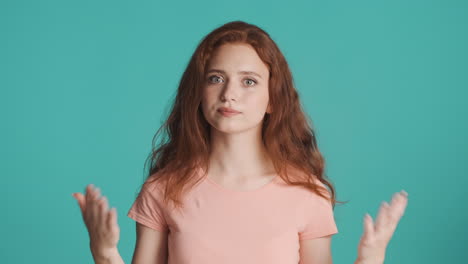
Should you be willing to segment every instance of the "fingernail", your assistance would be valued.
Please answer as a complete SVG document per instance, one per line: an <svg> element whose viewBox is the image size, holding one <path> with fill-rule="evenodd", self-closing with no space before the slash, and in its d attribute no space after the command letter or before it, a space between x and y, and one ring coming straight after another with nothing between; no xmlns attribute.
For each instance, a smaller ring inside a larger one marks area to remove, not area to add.
<svg viewBox="0 0 468 264"><path fill-rule="evenodd" d="M401 192L403 195L408 196L408 193L404 190L401 191Z"/></svg>

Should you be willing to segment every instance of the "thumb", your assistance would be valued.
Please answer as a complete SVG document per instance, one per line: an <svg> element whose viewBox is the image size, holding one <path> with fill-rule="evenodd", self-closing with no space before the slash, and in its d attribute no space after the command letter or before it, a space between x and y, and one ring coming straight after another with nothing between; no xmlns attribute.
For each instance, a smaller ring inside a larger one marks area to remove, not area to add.
<svg viewBox="0 0 468 264"><path fill-rule="evenodd" d="M85 198L83 194L81 193L73 193L72 195L77 201L79 205L81 211L83 214L86 208L85 199Z"/></svg>

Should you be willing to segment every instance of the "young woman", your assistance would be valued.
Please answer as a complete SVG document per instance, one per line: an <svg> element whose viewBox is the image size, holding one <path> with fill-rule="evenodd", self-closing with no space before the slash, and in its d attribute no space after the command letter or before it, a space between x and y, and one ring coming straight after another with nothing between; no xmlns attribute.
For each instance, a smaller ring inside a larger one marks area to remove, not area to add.
<svg viewBox="0 0 468 264"><path fill-rule="evenodd" d="M128 214L136 223L137 240L132 263L208 264L212 263L331 264L331 237L338 232L332 213L336 202L334 187L324 176L324 160L318 149L314 133L301 106L287 62L277 46L267 33L257 26L240 21L235 21L223 25L209 33L201 42L194 53L182 77L172 111L164 126L170 139L160 144L151 154L149 174ZM119 230L115 208L109 209L106 197L100 195L100 189L88 184L84 194L74 193L80 207L90 238L91 251L96 263L124 263L117 250ZM386 247L406 207L408 195L403 191L395 194L390 204L383 202L375 223L368 214L364 219L364 232L359 244L356 264L378 264L384 262Z"/></svg>

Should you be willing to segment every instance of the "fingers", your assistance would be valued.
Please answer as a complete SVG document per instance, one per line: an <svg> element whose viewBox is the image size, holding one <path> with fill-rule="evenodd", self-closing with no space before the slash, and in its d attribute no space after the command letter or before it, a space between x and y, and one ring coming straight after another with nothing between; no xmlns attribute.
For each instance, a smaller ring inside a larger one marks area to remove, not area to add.
<svg viewBox="0 0 468 264"><path fill-rule="evenodd" d="M90 205L92 200L92 199L91 195L93 186L94 185L91 184L87 185L87 186L85 190L85 199L86 205Z"/></svg>
<svg viewBox="0 0 468 264"><path fill-rule="evenodd" d="M95 188L93 191L92 196L93 203L91 204L91 208L93 215L94 216L96 216L99 220L98 216L99 217L100 204L99 201L101 196L99 188Z"/></svg>
<svg viewBox="0 0 468 264"><path fill-rule="evenodd" d="M366 214L364 217L364 235L363 235L366 240L368 240L374 236L374 232L375 232L374 228L374 224L371 216L370 215L366 213Z"/></svg>
<svg viewBox="0 0 468 264"><path fill-rule="evenodd" d="M95 207L94 204L94 200L95 192L94 188L96 188L91 184L89 184L86 189L86 205L85 220L88 222L94 218L94 212L93 207Z"/></svg>
<svg viewBox="0 0 468 264"><path fill-rule="evenodd" d="M391 207L391 216L393 221L399 221L399 220L403 215L406 208L408 199L407 198L408 194L404 191L397 193L393 195L390 207Z"/></svg>
<svg viewBox="0 0 468 264"><path fill-rule="evenodd" d="M403 191L396 193L392 196L392 199L388 209L388 221L395 225L395 226L403 215L407 204L407 193Z"/></svg>
<svg viewBox="0 0 468 264"><path fill-rule="evenodd" d="M93 226L102 226L107 227L108 211L108 202L107 197L101 195L100 188L95 187L93 184L89 184L85 189L86 193L84 196L81 194L77 194L73 195L83 204L83 217L87 226L91 225Z"/></svg>
<svg viewBox="0 0 468 264"><path fill-rule="evenodd" d="M108 210L108 205L107 198L104 196L100 198L99 203L99 210L98 217L101 226L107 226Z"/></svg>
<svg viewBox="0 0 468 264"><path fill-rule="evenodd" d="M81 193L73 193L72 195L77 201L79 205L81 213L83 213L85 210L85 196Z"/></svg>
<svg viewBox="0 0 468 264"><path fill-rule="evenodd" d="M387 226L388 222L388 217L389 205L387 202L383 201L380 206L377 217L376 218L376 230L380 230Z"/></svg>
<svg viewBox="0 0 468 264"><path fill-rule="evenodd" d="M116 209L115 207L108 211L107 223L106 223L108 228L112 231L116 231L117 223L117 214Z"/></svg>
<svg viewBox="0 0 468 264"><path fill-rule="evenodd" d="M407 203L407 198L408 194L403 190L401 192L395 193L392 197L391 203L389 205L386 201L382 202L376 222L376 230L387 236L392 236L395 230L400 219L404 213Z"/></svg>

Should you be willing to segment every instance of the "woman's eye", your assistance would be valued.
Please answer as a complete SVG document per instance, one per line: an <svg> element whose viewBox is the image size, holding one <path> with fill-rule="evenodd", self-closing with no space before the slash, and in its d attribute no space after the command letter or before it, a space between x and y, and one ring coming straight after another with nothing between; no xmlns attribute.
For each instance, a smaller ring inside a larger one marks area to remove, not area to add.
<svg viewBox="0 0 468 264"><path fill-rule="evenodd" d="M223 80L219 76L213 75L209 77L208 78L209 82L212 83L219 83ZM252 86L258 83L253 79L245 79L246 82L244 83L248 86Z"/></svg>
<svg viewBox="0 0 468 264"><path fill-rule="evenodd" d="M214 75L212 76L210 76L209 79L210 82L213 82L213 79L217 80L215 79L220 79L218 76ZM214 82L219 82L217 81L216 81Z"/></svg>
<svg viewBox="0 0 468 264"><path fill-rule="evenodd" d="M248 84L248 86L252 86L252 85L257 83L255 80L251 79L246 79L246 81L251 81L251 84Z"/></svg>

